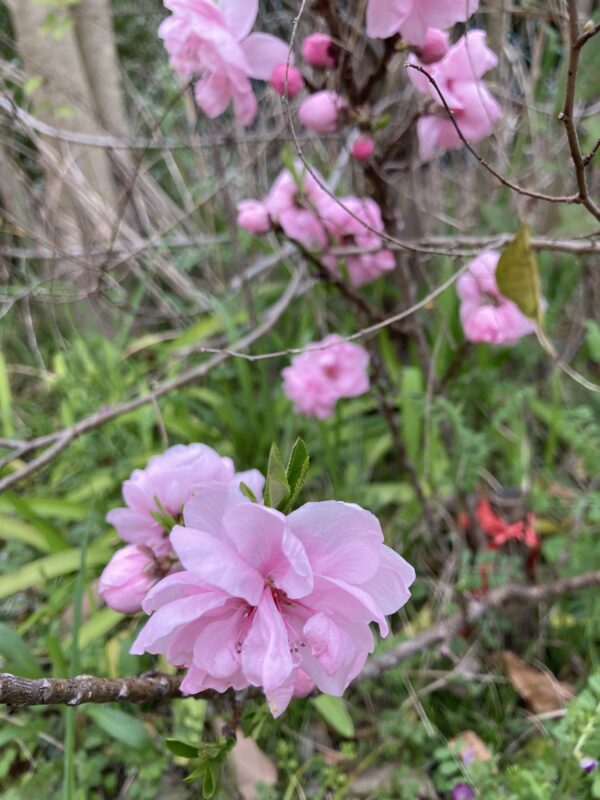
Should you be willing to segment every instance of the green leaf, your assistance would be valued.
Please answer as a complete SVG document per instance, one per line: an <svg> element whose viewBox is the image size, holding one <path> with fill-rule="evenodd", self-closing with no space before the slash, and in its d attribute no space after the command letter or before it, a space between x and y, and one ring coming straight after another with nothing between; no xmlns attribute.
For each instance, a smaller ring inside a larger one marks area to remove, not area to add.
<svg viewBox="0 0 600 800"><path fill-rule="evenodd" d="M40 678L42 675L42 671L37 660L21 637L13 630L4 623L0 623L0 653L4 658L6 662L2 670L13 672L21 677L30 678Z"/></svg>
<svg viewBox="0 0 600 800"><path fill-rule="evenodd" d="M36 560L7 575L3 575L0 581L0 600L25 589L39 588L44 585L49 579L66 575L78 571L80 564L80 548L72 548ZM87 561L87 566L105 565L112 555L112 551L105 548L90 548Z"/></svg>
<svg viewBox="0 0 600 800"><path fill-rule="evenodd" d="M422 434L424 407L424 385L422 373L419 367L412 367L408 366L401 371L401 384L400 405L403 440L406 448L406 452L413 465L418 466L422 453Z"/></svg>
<svg viewBox="0 0 600 800"><path fill-rule="evenodd" d="M308 469L310 460L307 448L304 442L301 438L297 438L293 446L286 469L286 478L290 493L289 499L287 503L286 511L291 510L303 487Z"/></svg>
<svg viewBox="0 0 600 800"><path fill-rule="evenodd" d="M125 618L124 615L108 607L104 607L90 616L82 625L79 632L79 645L82 650L94 641L104 638L106 634Z"/></svg>
<svg viewBox="0 0 600 800"><path fill-rule="evenodd" d="M174 739L166 739L165 743L170 752L177 756L190 759L198 757L198 749L184 742Z"/></svg>
<svg viewBox="0 0 600 800"><path fill-rule="evenodd" d="M202 790L205 800L210 800L216 791L218 779L218 764L213 761L210 761L205 764L205 770Z"/></svg>
<svg viewBox="0 0 600 800"><path fill-rule="evenodd" d="M353 738L355 734L355 730L353 722L343 698L322 694L310 701L316 708L323 718L337 733L346 738Z"/></svg>
<svg viewBox="0 0 600 800"><path fill-rule="evenodd" d="M11 493L5 493L5 498L13 507L21 517L34 526L43 538L47 546L44 548L49 552L57 552L68 549L69 545L56 527L36 513L36 512L29 504L26 498L16 496Z"/></svg>
<svg viewBox="0 0 600 800"><path fill-rule="evenodd" d="M2 429L4 437L10 437L14 434L13 417L12 398L7 367L5 358L0 350L0 418L2 421Z"/></svg>
<svg viewBox="0 0 600 800"><path fill-rule="evenodd" d="M541 301L540 281L537 260L531 248L528 228L526 224L521 224L517 235L507 246L501 256L496 269L496 279L499 290L504 296L513 301L526 316L540 324L543 313Z"/></svg>
<svg viewBox="0 0 600 800"><path fill-rule="evenodd" d="M268 464L264 496L264 505L276 508L286 504L290 496L290 489L279 449L274 442L271 447Z"/></svg>
<svg viewBox="0 0 600 800"><path fill-rule="evenodd" d="M81 708L107 735L135 749L142 749L150 744L150 738L143 724L134 716L120 709L102 705L86 705Z"/></svg>
<svg viewBox="0 0 600 800"><path fill-rule="evenodd" d="M50 548L47 540L36 528L11 516L0 514L0 540L11 541L20 541L30 546L43 552L49 552Z"/></svg>
<svg viewBox="0 0 600 800"><path fill-rule="evenodd" d="M587 330L586 341L587 347L591 358L595 363L600 364L600 325L592 320L585 320L584 324Z"/></svg>
<svg viewBox="0 0 600 800"><path fill-rule="evenodd" d="M249 499L254 503L259 503L255 495L248 485L243 482L240 482L239 488L242 493Z"/></svg>

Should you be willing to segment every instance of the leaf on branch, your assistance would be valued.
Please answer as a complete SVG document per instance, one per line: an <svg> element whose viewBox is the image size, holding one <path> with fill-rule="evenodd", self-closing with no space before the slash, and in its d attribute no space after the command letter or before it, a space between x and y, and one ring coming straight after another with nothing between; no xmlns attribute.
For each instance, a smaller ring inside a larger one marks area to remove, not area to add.
<svg viewBox="0 0 600 800"><path fill-rule="evenodd" d="M303 487L308 469L310 460L306 445L301 438L297 438L293 446L286 469L286 478L290 493L285 510L286 513L291 511Z"/></svg>
<svg viewBox="0 0 600 800"><path fill-rule="evenodd" d="M499 290L506 297L515 303L524 315L541 324L543 313L538 264L530 243L529 231L527 224L521 224L517 235L507 246L501 256L496 269L496 279Z"/></svg>
<svg viewBox="0 0 600 800"><path fill-rule="evenodd" d="M165 743L170 752L179 757L191 759L198 757L198 749L184 742L174 739L166 739Z"/></svg>
<svg viewBox="0 0 600 800"><path fill-rule="evenodd" d="M276 508L285 506L289 499L291 494L286 473L279 449L274 442L271 447L268 464L264 495L264 505Z"/></svg>
<svg viewBox="0 0 600 800"><path fill-rule="evenodd" d="M513 688L532 709L536 713L543 713L558 710L564 707L565 703L573 699L574 695L572 688L567 684L559 681L547 671L538 670L528 666L515 654L510 651L503 651L502 660Z"/></svg>

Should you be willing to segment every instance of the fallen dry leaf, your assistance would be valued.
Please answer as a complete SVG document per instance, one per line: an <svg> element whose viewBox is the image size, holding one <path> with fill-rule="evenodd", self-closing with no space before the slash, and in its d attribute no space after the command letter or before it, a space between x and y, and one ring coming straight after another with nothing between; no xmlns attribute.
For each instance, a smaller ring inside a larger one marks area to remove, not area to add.
<svg viewBox="0 0 600 800"><path fill-rule="evenodd" d="M450 740L449 744L451 748L458 747L458 751L461 758L466 761L468 759L481 762L490 760L493 756L485 744L477 734L471 730L465 730Z"/></svg>
<svg viewBox="0 0 600 800"><path fill-rule="evenodd" d="M239 729L236 734L237 740L229 756L229 760L234 772L237 788L244 800L257 800L259 793L256 787L258 782L270 787L276 784L278 775L277 768L273 762L258 746L254 739L245 737Z"/></svg>
<svg viewBox="0 0 600 800"><path fill-rule="evenodd" d="M539 713L551 712L563 708L565 703L574 698L574 692L568 684L559 681L547 671L538 670L528 666L515 654L510 651L504 651L501 656L510 681L517 692L530 706L534 712Z"/></svg>

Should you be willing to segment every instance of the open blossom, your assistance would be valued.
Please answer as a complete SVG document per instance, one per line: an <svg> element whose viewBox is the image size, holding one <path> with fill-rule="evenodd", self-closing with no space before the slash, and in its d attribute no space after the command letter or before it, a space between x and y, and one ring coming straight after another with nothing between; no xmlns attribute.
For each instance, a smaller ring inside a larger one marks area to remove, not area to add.
<svg viewBox="0 0 600 800"><path fill-rule="evenodd" d="M368 0L366 18L367 35L372 38L387 38L399 33L409 44L420 45L424 42L428 28L446 29L458 22L465 22L478 8L479 0Z"/></svg>
<svg viewBox="0 0 600 800"><path fill-rule="evenodd" d="M194 93L199 107L211 118L220 116L232 102L237 120L246 125L251 124L256 116L257 104L250 79L269 81L276 66L287 60L288 45L270 34L250 33L258 13L258 0L221 0L218 4L210 0L165 0L165 6L173 13L159 26L159 35L164 41L173 68L186 79L198 78Z"/></svg>
<svg viewBox="0 0 600 800"><path fill-rule="evenodd" d="M282 63L277 65L274 69L270 79L270 84L281 97L287 94L290 98L296 97L302 90L303 86L303 78L300 70L290 65L288 70L287 63ZM287 75L287 88L286 85L286 73Z"/></svg>
<svg viewBox="0 0 600 800"><path fill-rule="evenodd" d="M462 782L455 785L452 791L452 800L474 800L475 796L475 792L473 788L467 783Z"/></svg>
<svg viewBox="0 0 600 800"><path fill-rule="evenodd" d="M287 170L283 170L275 180L265 199L265 206L272 221L280 226L286 235L311 250L321 250L327 245L327 233L320 219L318 209L328 196L311 173L305 172L300 179L300 187L292 174ZM297 171L301 173L300 166Z"/></svg>
<svg viewBox="0 0 600 800"><path fill-rule="evenodd" d="M579 763L580 767L586 774L590 774L595 771L598 767L598 760L590 757L582 757Z"/></svg>
<svg viewBox="0 0 600 800"><path fill-rule="evenodd" d="M361 220L365 221L374 231L385 232L380 209L376 202L369 198L346 197L337 202L330 198L321 204L320 213L334 244L367 252L344 256L350 282L355 286L360 286L375 280L383 273L393 269L396 265L393 253L389 250L383 248L383 241L381 237L365 226ZM326 254L322 260L323 265L334 274L339 274L337 258Z"/></svg>
<svg viewBox="0 0 600 800"><path fill-rule="evenodd" d="M133 545L127 545L116 552L105 568L101 576L99 584L99 593L110 608L125 614L135 614L141 610L144 597L152 586L156 583L162 572L150 548Z"/></svg>
<svg viewBox="0 0 600 800"><path fill-rule="evenodd" d="M314 685L328 694L340 695L360 671L375 642L368 623L377 622L384 637L389 632L386 617L407 602L415 570L393 550L385 546L379 522L371 513L353 504L334 502L309 503L288 515L247 500L237 489L214 483L205 485L184 508L184 525L175 527L170 540L184 570L161 580L145 597L143 610L152 615L132 646L132 653L162 653L174 665L188 668L180 689L187 694L208 690L242 689L250 685L262 687L275 717L284 711L293 695L306 693Z"/></svg>
<svg viewBox="0 0 600 800"><path fill-rule="evenodd" d="M315 132L321 134L331 134L337 131L343 113L347 106L346 102L336 92L329 90L324 90L315 93L303 100L298 110L298 116L303 125Z"/></svg>
<svg viewBox="0 0 600 800"><path fill-rule="evenodd" d="M207 445L195 443L188 445L177 445L168 449L165 453L152 457L144 470L136 469L124 483L122 491L126 507L111 510L107 515L106 520L115 527L124 541L150 548L156 556L164 556L171 552L168 533L152 515L160 512L156 499L164 510L175 519L179 517L184 505L204 482L211 481L236 485L244 481L258 497L262 494L264 478L256 469L236 474L231 458L222 457Z"/></svg>
<svg viewBox="0 0 600 800"><path fill-rule="evenodd" d="M324 69L334 69L337 65L337 47L329 35L322 33L314 33L305 38L302 45L302 52L305 59L311 66Z"/></svg>
<svg viewBox="0 0 600 800"><path fill-rule="evenodd" d="M370 357L364 348L345 341L334 333L309 346L300 354L293 357L291 365L282 371L284 391L287 397L293 401L295 411L318 419L322 419L332 416L338 399L360 396L369 390L369 379L367 371Z"/></svg>
<svg viewBox="0 0 600 800"><path fill-rule="evenodd" d="M457 292L461 301L460 316L465 335L471 342L483 342L495 344L513 344L522 337L535 331L535 324L519 310L516 304L501 294L496 283L495 274L500 255L497 251L486 251L470 262L468 269L457 281Z"/></svg>
<svg viewBox="0 0 600 800"><path fill-rule="evenodd" d="M483 75L497 65L497 56L485 43L486 33L481 30L470 30L456 44L451 47L442 59L426 67L428 72L435 81L466 141L476 143L489 136L502 113L500 107L482 80ZM409 76L416 88L439 106L439 112L421 117L417 124L420 155L424 161L430 160L439 151L461 148L463 144L435 88L425 75L409 68ZM408 63L421 64L415 55L410 55Z"/></svg>

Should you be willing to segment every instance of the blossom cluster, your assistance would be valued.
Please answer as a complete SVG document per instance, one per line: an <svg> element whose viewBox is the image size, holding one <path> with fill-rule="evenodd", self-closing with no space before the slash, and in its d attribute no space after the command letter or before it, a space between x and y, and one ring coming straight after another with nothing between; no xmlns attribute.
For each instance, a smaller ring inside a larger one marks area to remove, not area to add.
<svg viewBox="0 0 600 800"><path fill-rule="evenodd" d="M252 31L258 14L258 0L164 0L171 14L158 29L169 54L172 67L183 77L195 81L195 97L200 108L211 118L220 116L232 103L236 119L244 125L253 124L257 113L257 103L251 80L265 81L280 94L293 99L305 89L309 92L298 105L298 120L317 134L333 134L344 124L357 124L362 130L351 151L358 160L369 160L375 151L374 128L370 116L321 81L319 86L305 80L285 42L269 34ZM368 0L366 14L366 35L372 38L401 37L411 49L410 64L426 68L442 93L466 141L478 142L490 134L502 112L482 80L483 74L496 65L496 56L485 44L484 31L469 31L451 48L446 30L458 22L466 22L478 8L477 0ZM422 160L429 160L439 151L458 148L462 143L442 103L438 92L425 75L409 70L414 85L437 110L433 113L428 110L420 117L417 128ZM340 47L327 33L315 32L302 41L302 58L314 70L334 71L340 61Z"/></svg>
<svg viewBox="0 0 600 800"><path fill-rule="evenodd" d="M287 515L260 502L264 480L259 472L235 473L233 463L203 444L175 447L152 459L145 470L136 470L122 488L127 507L111 511L108 517L124 540L132 543L118 552L104 570L100 583L102 596L111 607L133 614L141 606L149 617L132 646L132 653L162 653L172 665L186 670L181 689L185 693L255 686L263 688L274 717L282 713L293 696L304 696L315 688L340 696L360 671L375 642L369 623L376 622L383 637L389 633L387 617L407 602L415 570L397 553L386 545L376 516L355 504L333 501L308 503ZM155 561L154 571L147 569L146 557ZM128 548L136 548L137 557L127 555Z"/></svg>
<svg viewBox="0 0 600 800"><path fill-rule="evenodd" d="M298 165L295 176L288 169L281 171L263 201L254 199L242 201L238 206L238 225L258 236L276 228L308 250L322 252L321 264L334 275L340 276L338 259L331 251L339 245L351 250L355 248L356 252L345 257L345 266L351 285L361 286L372 281L396 266L393 252L383 247L384 225L380 208L373 199L349 196L338 199L324 189L325 181L318 173L302 172Z"/></svg>

